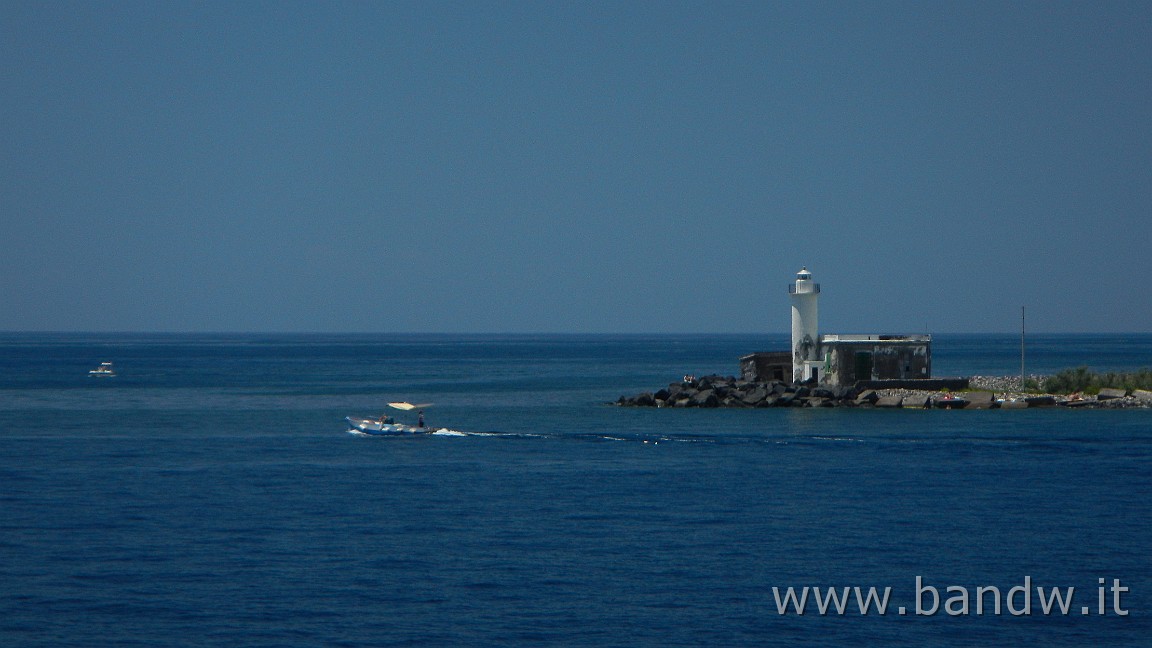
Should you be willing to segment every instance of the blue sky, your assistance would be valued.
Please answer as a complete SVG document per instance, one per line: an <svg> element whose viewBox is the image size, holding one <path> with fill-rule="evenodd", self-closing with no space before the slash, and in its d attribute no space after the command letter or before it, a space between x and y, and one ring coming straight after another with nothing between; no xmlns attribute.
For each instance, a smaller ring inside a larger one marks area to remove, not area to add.
<svg viewBox="0 0 1152 648"><path fill-rule="evenodd" d="M0 242L0 330L430 332L788 332L787 284L804 264L822 284L821 329L827 332L992 332L1017 330L1022 305L1035 332L1152 331L1152 6L1144 2L351 2L7 2L0 6Z"/></svg>

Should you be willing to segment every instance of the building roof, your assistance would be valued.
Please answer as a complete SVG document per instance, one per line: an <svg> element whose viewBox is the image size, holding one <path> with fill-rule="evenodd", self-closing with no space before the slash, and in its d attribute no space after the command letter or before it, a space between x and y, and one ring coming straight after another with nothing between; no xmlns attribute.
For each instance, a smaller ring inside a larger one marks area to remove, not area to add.
<svg viewBox="0 0 1152 648"><path fill-rule="evenodd" d="M874 343L878 342L899 343L925 343L931 341L931 335L925 334L899 335L864 334L825 334L820 336L821 343Z"/></svg>

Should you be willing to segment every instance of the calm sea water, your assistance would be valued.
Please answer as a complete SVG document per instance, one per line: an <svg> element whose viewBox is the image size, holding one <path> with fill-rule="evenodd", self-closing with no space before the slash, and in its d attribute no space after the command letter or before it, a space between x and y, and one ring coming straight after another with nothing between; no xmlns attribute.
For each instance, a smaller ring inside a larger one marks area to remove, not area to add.
<svg viewBox="0 0 1152 648"><path fill-rule="evenodd" d="M0 336L0 644L7 646L448 646L952 645L1147 646L1152 634L1152 411L656 410L609 407L617 396L656 388L686 373L735 373L739 355L788 346L772 336L346 336L4 334ZM1030 339L1026 359L1031 374L1084 364L1104 371L1152 366L1152 335L1040 336ZM1011 336L936 336L934 347L936 375L1014 374L1019 371L1019 340ZM891 587L887 614L860 615L854 598L844 613L780 614L772 588ZM381 439L346 433L343 416L379 414L388 400L429 401L428 423L464 433ZM978 616L975 589L993 585L1006 596L1030 577L1030 615L993 614L990 591ZM1068 614L1042 613L1036 587L1075 588ZM1099 614L1099 580L1129 588ZM106 359L116 362L117 378L88 378L87 371ZM932 594L917 588L916 577L939 591L939 609L931 615ZM963 598L950 585L970 591L969 613L953 615Z"/></svg>

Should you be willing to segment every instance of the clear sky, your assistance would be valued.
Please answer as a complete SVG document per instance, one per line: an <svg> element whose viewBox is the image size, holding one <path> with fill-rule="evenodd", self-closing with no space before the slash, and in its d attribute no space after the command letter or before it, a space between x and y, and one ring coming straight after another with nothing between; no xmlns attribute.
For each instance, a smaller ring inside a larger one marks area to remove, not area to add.
<svg viewBox="0 0 1152 648"><path fill-rule="evenodd" d="M787 284L804 264L822 285L821 330L840 333L993 332L1018 330L1022 305L1035 332L1152 331L1152 8L1149 2L426 2L8 2L0 8L0 331L614 332L788 333Z"/></svg>

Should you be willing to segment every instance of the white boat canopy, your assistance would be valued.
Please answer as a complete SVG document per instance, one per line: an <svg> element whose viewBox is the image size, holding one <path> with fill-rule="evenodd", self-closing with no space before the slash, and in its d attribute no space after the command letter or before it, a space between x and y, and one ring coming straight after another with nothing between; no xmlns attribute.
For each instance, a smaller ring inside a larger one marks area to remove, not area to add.
<svg viewBox="0 0 1152 648"><path fill-rule="evenodd" d="M406 402L391 402L387 405L396 409L407 411L409 410L426 408L432 405L432 403L422 404L413 404Z"/></svg>

